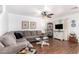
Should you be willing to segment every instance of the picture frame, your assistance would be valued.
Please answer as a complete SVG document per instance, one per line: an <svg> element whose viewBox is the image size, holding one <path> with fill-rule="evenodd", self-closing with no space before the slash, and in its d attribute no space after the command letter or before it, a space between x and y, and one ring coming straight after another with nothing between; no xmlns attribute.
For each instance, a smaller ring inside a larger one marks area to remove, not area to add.
<svg viewBox="0 0 79 59"><path fill-rule="evenodd" d="M71 24L72 27L76 27L76 24Z"/></svg>
<svg viewBox="0 0 79 59"><path fill-rule="evenodd" d="M75 22L77 21L73 20L72 21L71 27L72 25L72 27L76 27L76 23Z"/></svg>
<svg viewBox="0 0 79 59"><path fill-rule="evenodd" d="M36 22L30 22L30 29L36 29Z"/></svg>
<svg viewBox="0 0 79 59"><path fill-rule="evenodd" d="M29 29L29 21L22 21L22 29Z"/></svg>

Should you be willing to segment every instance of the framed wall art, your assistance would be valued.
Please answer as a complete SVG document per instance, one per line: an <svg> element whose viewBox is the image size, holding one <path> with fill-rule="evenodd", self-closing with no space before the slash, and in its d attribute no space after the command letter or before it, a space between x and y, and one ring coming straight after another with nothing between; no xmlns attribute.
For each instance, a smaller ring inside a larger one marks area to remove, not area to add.
<svg viewBox="0 0 79 59"><path fill-rule="evenodd" d="M22 21L22 29L29 29L29 21Z"/></svg>
<svg viewBox="0 0 79 59"><path fill-rule="evenodd" d="M36 22L30 22L30 29L36 29Z"/></svg>
<svg viewBox="0 0 79 59"><path fill-rule="evenodd" d="M72 27L76 27L76 23L75 22L77 21L73 20L72 21L71 27L72 25Z"/></svg>

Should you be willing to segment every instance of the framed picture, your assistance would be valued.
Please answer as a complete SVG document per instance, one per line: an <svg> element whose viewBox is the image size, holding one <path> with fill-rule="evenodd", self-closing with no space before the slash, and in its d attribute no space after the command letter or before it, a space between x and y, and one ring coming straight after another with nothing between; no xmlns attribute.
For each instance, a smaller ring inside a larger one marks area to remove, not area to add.
<svg viewBox="0 0 79 59"><path fill-rule="evenodd" d="M29 29L29 21L22 21L22 29Z"/></svg>
<svg viewBox="0 0 79 59"><path fill-rule="evenodd" d="M36 29L36 22L30 22L30 29Z"/></svg>
<svg viewBox="0 0 79 59"><path fill-rule="evenodd" d="M71 24L72 27L76 27L76 24Z"/></svg>
<svg viewBox="0 0 79 59"><path fill-rule="evenodd" d="M76 25L75 20L72 20L72 24L71 25L72 27L76 27Z"/></svg>

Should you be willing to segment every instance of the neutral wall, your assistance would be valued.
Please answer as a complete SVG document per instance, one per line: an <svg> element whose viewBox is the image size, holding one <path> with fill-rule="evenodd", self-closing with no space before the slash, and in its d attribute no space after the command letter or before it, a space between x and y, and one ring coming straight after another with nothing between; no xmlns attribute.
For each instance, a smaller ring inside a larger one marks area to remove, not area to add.
<svg viewBox="0 0 79 59"><path fill-rule="evenodd" d="M76 13L72 14L61 17L54 19L53 23L55 23L55 21L59 21L60 20L64 21L64 37L62 37L66 40L68 40L68 38L70 34L71 33L75 33L77 37L77 38L79 42L79 13ZM75 20L76 22L76 27L72 27L71 24L72 24L72 20Z"/></svg>
<svg viewBox="0 0 79 59"><path fill-rule="evenodd" d="M6 6L2 6L2 13L0 15L0 36L8 31L8 18L6 10Z"/></svg>
<svg viewBox="0 0 79 59"><path fill-rule="evenodd" d="M9 21L8 22L9 26L8 24L9 30L7 31L18 31L31 30L45 30L45 23L44 19L37 17L39 18L33 17L32 17L20 15L9 13L8 14L8 19ZM36 29L22 29L22 22L23 20L31 22L29 21L33 21L36 22Z"/></svg>

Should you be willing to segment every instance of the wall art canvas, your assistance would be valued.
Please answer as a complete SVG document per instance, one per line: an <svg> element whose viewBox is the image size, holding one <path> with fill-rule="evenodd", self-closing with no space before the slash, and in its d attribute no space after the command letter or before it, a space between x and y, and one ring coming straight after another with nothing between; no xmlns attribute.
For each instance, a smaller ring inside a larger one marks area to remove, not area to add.
<svg viewBox="0 0 79 59"><path fill-rule="evenodd" d="M30 22L30 29L36 29L36 22Z"/></svg>
<svg viewBox="0 0 79 59"><path fill-rule="evenodd" d="M29 21L22 21L22 29L29 29Z"/></svg>
<svg viewBox="0 0 79 59"><path fill-rule="evenodd" d="M71 25L72 27L76 27L76 25L75 20L72 20L72 24Z"/></svg>

